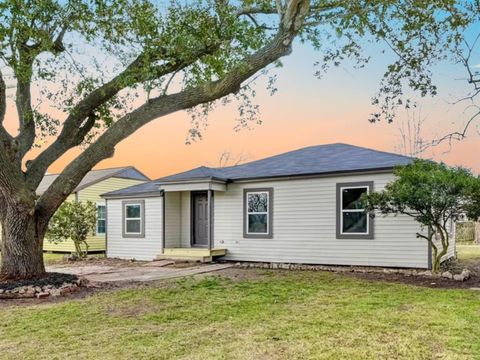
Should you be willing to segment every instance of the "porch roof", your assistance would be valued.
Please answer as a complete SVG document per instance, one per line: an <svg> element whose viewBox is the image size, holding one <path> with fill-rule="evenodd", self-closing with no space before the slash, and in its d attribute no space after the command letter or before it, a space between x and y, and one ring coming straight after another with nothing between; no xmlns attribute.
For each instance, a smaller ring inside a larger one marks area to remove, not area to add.
<svg viewBox="0 0 480 360"><path fill-rule="evenodd" d="M162 192L158 185L155 181L148 182L113 191L106 193L101 195L101 197L108 198L124 197L143 196L161 196Z"/></svg>

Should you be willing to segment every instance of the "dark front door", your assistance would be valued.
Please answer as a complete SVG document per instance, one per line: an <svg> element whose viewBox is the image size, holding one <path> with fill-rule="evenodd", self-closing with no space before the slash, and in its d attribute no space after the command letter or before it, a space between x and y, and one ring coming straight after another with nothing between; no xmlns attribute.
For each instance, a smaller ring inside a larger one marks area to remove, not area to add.
<svg viewBox="0 0 480 360"><path fill-rule="evenodd" d="M193 221L192 238L192 246L207 247L208 245L208 229L209 223L208 218L209 214L208 209L208 200L207 193L192 193L192 217Z"/></svg>

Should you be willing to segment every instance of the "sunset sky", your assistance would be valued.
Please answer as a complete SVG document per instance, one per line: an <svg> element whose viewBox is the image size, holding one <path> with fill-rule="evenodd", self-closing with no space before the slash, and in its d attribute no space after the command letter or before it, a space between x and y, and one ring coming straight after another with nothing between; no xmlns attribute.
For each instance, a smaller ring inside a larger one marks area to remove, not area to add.
<svg viewBox="0 0 480 360"><path fill-rule="evenodd" d="M256 102L261 106L262 125L254 125L252 130L234 131L236 112L235 107L219 107L209 116L209 127L204 131L202 140L186 146L185 141L190 124L189 115L182 111L154 121L117 146L115 156L102 162L97 168L133 165L152 178L156 178L202 165L217 166L222 151L230 151L233 157L241 156L249 161L311 145L341 142L392 152L398 148L399 138L398 124L368 123L368 115L373 109L370 104L370 99L375 93L386 65L391 58L388 54L382 54L380 45L366 44L366 51L374 60L363 69L356 69L349 63L331 70L321 79L315 78L313 62L321 57L306 45L296 44L292 55L284 59L284 68L273 70L278 76L277 84L278 93L271 97L265 89L265 81L261 80L256 84L257 94ZM463 76L463 69L458 65L444 64L434 69L440 92L436 98L419 100L423 116L427 116L423 136L428 139L459 129L468 116L464 113L467 103L454 105L450 103L465 94L468 89L466 82L457 80ZM425 157L444 161L452 165L464 165L480 173L480 138L476 128L472 128L467 139L449 146L445 145L425 153ZM79 151L72 151L54 164L48 171L58 173ZM398 121L406 118L406 112L399 112ZM17 125L11 119L7 125L12 129Z"/></svg>

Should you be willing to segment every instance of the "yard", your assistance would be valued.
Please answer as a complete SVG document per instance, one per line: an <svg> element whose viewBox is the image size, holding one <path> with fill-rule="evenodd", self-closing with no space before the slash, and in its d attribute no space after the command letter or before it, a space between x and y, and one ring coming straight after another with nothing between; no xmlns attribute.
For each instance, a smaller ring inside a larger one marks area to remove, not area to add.
<svg viewBox="0 0 480 360"><path fill-rule="evenodd" d="M323 272L227 269L213 275L151 283L118 290L96 293L87 297L45 304L0 307L0 357L7 359L89 359L93 358L114 359L124 358L195 359L336 359L340 358L359 359L385 358L408 359L476 359L480 353L480 291L433 289L402 284L382 282ZM469 261L479 260L480 251L461 247L460 253L469 257Z"/></svg>
<svg viewBox="0 0 480 360"><path fill-rule="evenodd" d="M47 266L50 265L61 263L66 261L65 258L68 254L62 253L52 253L44 252L44 256L43 254L44 261ZM97 255L92 255L90 256L104 257L102 256L104 255L101 254ZM0 263L1 261L1 251L0 253Z"/></svg>

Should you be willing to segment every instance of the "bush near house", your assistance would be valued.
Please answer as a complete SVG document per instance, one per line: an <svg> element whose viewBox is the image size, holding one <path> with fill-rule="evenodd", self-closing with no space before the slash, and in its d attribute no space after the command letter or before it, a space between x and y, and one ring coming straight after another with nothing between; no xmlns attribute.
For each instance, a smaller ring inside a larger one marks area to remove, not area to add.
<svg viewBox="0 0 480 360"><path fill-rule="evenodd" d="M71 239L74 243L76 251L76 255L81 258L87 257L88 251L88 244L86 240L88 236L95 233L97 214L96 205L92 202L88 201L82 202L75 201L71 202L66 202L59 208L50 221L47 236L48 239L53 242L61 242Z"/></svg>
<svg viewBox="0 0 480 360"><path fill-rule="evenodd" d="M432 271L439 271L441 259L447 254L450 240L450 233L449 228L451 223L465 216L469 219L476 220L480 217L480 179L472 174L469 170L461 167L448 167L446 164L423 160L416 160L411 164L395 169L396 180L386 185L383 191L370 193L363 198L366 204L366 209L373 215L379 213L384 215L393 214L402 214L412 217L422 225L424 231L416 234L418 238L428 241L432 249Z"/></svg>

